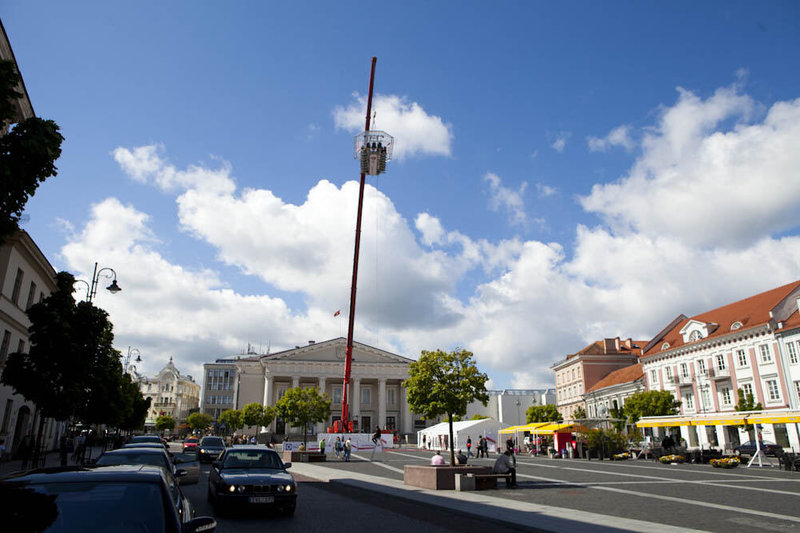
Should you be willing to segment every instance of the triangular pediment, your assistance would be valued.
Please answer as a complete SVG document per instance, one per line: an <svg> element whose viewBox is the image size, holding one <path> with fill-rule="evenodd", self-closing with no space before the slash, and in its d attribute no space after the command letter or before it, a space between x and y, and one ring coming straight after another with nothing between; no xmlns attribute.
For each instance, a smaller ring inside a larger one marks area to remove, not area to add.
<svg viewBox="0 0 800 533"><path fill-rule="evenodd" d="M276 362L280 361L287 362L341 362L345 361L346 341L343 337L327 341L309 344L262 357L262 363ZM353 342L353 363L364 364L374 363L379 364L395 363L410 364L412 360L390 352L359 343Z"/></svg>

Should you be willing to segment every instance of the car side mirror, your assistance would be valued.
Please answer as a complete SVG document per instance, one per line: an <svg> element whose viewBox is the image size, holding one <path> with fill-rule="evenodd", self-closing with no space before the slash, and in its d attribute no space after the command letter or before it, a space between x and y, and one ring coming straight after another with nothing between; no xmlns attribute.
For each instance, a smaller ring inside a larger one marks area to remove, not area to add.
<svg viewBox="0 0 800 533"><path fill-rule="evenodd" d="M182 530L186 533L209 533L215 531L217 524L215 518L207 516L202 516L193 519L183 524Z"/></svg>
<svg viewBox="0 0 800 533"><path fill-rule="evenodd" d="M284 469L288 469L291 468L292 464L291 462L286 462L288 463L284 463Z"/></svg>
<svg viewBox="0 0 800 533"><path fill-rule="evenodd" d="M175 472L175 476L176 478L185 477L187 474L188 476L188 471L184 469L179 469Z"/></svg>

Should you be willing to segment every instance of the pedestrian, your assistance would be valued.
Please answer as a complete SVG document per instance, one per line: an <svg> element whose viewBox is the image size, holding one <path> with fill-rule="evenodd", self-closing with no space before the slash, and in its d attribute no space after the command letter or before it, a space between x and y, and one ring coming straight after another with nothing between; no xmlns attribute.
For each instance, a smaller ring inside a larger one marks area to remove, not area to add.
<svg viewBox="0 0 800 533"><path fill-rule="evenodd" d="M445 465L445 461L444 458L439 451L436 451L436 452L431 459L431 463L429 463L433 466L438 466Z"/></svg>
<svg viewBox="0 0 800 533"><path fill-rule="evenodd" d="M319 449L320 453L324 454L325 452L325 450L326 442L324 437L320 439L319 444Z"/></svg>
<svg viewBox="0 0 800 533"><path fill-rule="evenodd" d="M250 439L250 444L254 445L257 444L257 439L255 435Z"/></svg>
<svg viewBox="0 0 800 533"><path fill-rule="evenodd" d="M372 441L375 447L377 448L377 447L381 441L381 431L379 426L376 426L375 432L372 437Z"/></svg>
<svg viewBox="0 0 800 533"><path fill-rule="evenodd" d="M471 451L472 443L471 438L468 434L467 442L466 440L467 453L467 457L471 457L472 455Z"/></svg>
<svg viewBox="0 0 800 533"><path fill-rule="evenodd" d="M348 462L350 461L351 452L352 450L352 446L351 439L349 438L348 437L344 444L344 451L345 461Z"/></svg>
<svg viewBox="0 0 800 533"><path fill-rule="evenodd" d="M457 452L456 457L455 455L456 464L461 465L466 465L469 457L465 456L460 448Z"/></svg>
<svg viewBox="0 0 800 533"><path fill-rule="evenodd" d="M484 439L482 435L479 435L477 443L477 457L480 458L482 457L484 443Z"/></svg>
<svg viewBox="0 0 800 533"><path fill-rule="evenodd" d="M423 434L422 439L422 448L425 449L426 447L426 436L427 435Z"/></svg>
<svg viewBox="0 0 800 533"><path fill-rule="evenodd" d="M498 457L493 468L493 472L499 474L506 474L510 473L511 475L510 481L507 480L507 487L516 487L516 460L511 450L508 449Z"/></svg>
<svg viewBox="0 0 800 533"><path fill-rule="evenodd" d="M342 451L342 444L341 440L339 436L337 436L335 441L334 443L334 447L335 455L337 459L341 459Z"/></svg>
<svg viewBox="0 0 800 533"><path fill-rule="evenodd" d="M513 454L514 448L514 442L512 438L510 437L509 437L506 442L506 449L507 451L511 451Z"/></svg>

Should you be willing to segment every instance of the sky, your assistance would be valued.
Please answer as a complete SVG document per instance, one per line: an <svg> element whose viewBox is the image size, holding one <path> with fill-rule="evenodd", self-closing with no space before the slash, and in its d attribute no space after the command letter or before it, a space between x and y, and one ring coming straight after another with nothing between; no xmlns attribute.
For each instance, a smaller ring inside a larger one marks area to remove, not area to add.
<svg viewBox="0 0 800 533"><path fill-rule="evenodd" d="M94 263L115 270L122 293L99 292L94 303L109 312L118 350L137 349L143 360L136 370L153 375L172 357L178 369L201 380L203 363L252 351L263 354L346 336L360 172L352 141L364 128L371 57L377 56L373 127L395 136L394 156L383 175L366 179L354 340L414 359L424 350L469 349L494 388L554 387L552 365L594 341L615 336L647 341L681 313L691 316L800 278L800 4L791 1L553 2L408 1L371 6L362 2L155 2L5 0L0 12L37 116L57 121L65 138L57 176L46 181L27 205L25 228L55 267L89 281Z"/></svg>

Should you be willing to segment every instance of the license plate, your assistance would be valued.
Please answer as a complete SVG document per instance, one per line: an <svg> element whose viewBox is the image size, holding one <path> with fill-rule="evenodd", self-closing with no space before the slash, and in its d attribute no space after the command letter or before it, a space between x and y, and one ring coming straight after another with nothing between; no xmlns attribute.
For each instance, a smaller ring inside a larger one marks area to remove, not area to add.
<svg viewBox="0 0 800 533"><path fill-rule="evenodd" d="M249 497L249 503L273 503L274 501L274 497L272 496L258 496L256 497Z"/></svg>

